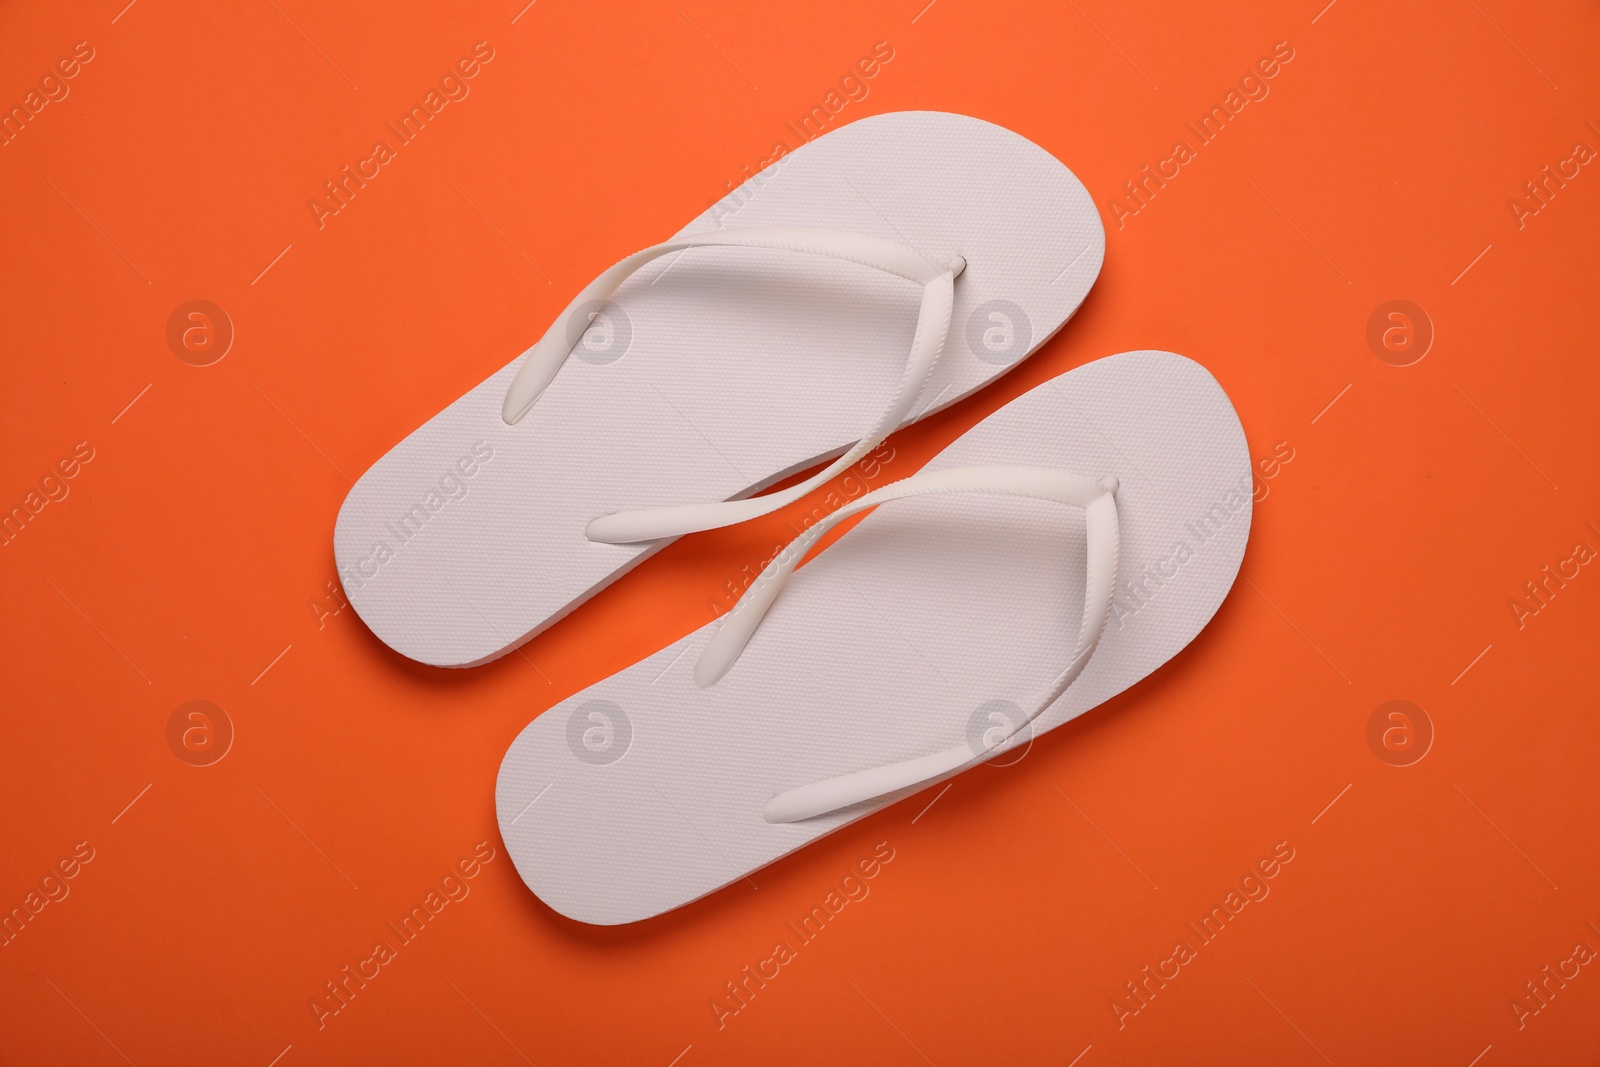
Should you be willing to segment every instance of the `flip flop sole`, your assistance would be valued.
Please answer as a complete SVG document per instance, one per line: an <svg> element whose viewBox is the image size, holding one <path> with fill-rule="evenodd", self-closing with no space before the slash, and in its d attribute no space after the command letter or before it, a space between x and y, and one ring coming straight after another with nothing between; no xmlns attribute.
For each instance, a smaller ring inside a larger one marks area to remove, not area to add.
<svg viewBox="0 0 1600 1067"><path fill-rule="evenodd" d="M341 507L333 542L347 597L370 629L391 648L423 663L461 668L492 660L532 637L667 542L611 546L586 539L588 521L613 511L738 499L843 451L871 424L895 390L916 321L920 287L862 266L818 257L749 249L699 248L649 264L623 284L533 408L516 426L503 423L501 404L521 356L402 441L364 473ZM1091 197L1066 166L1018 134L976 119L937 112L902 112L867 118L824 135L779 161L680 232L791 225L844 229L907 244L932 257L965 256L948 342L908 421L947 405L992 381L1046 341L1079 306L1101 268L1105 237Z"/></svg>
<svg viewBox="0 0 1600 1067"><path fill-rule="evenodd" d="M980 752L982 733L1063 670L1080 628L1086 563L1082 512L1041 501L973 495L915 498L877 509L792 577L733 668L713 687L697 688L693 666L718 622L552 707L521 732L502 761L495 797L502 836L521 877L550 907L576 920L605 925L641 920L692 901L900 798L892 796L799 823L768 824L761 811L774 794L840 774L931 754L968 740ZM1240 567L1251 521L1251 465L1240 421L1222 387L1198 364L1171 353L1135 351L1089 363L1030 391L987 417L932 460L925 470L986 465L1045 467L1088 476L1116 475L1120 537L1116 600L1099 647L1078 680L1023 733L995 751L1005 752L1099 704L1155 671L1199 634L1225 598Z"/></svg>

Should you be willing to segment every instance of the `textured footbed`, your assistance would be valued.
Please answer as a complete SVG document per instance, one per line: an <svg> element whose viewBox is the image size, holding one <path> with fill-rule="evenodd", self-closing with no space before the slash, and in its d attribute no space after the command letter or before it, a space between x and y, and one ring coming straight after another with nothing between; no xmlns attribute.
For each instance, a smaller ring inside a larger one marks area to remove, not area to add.
<svg viewBox="0 0 1600 1067"><path fill-rule="evenodd" d="M974 494L914 498L879 507L791 578L737 663L716 686L696 688L692 669L717 622L547 710L517 737L502 762L495 796L501 833L521 877L544 902L568 917L599 925L637 921L683 905L900 798L895 796L795 824L767 824L760 813L774 794L837 775L938 752L995 726L991 713L1024 703L1064 668L1081 624L1086 563L1082 511L1053 503ZM1116 475L1120 536L1116 602L1099 648L1075 684L1033 723L1032 735L1053 728L1133 685L1182 649L1209 622L1236 578L1251 522L1251 467L1243 431L1227 395L1203 367L1176 354L1146 351L1117 355L1082 366L1019 397L965 433L924 468L1001 464L1049 467L1092 477ZM1028 743L1026 731L995 752Z"/></svg>
<svg viewBox="0 0 1600 1067"><path fill-rule="evenodd" d="M521 356L403 440L360 478L340 510L333 542L342 581L351 604L379 639L408 657L437 666L471 666L508 653L667 542L606 546L584 537L589 520L616 510L709 502L745 496L850 446L886 408L907 359L921 287L869 268L816 256L708 247L657 260L626 281L531 411L515 427L503 424L500 405ZM1089 193L1063 164L1018 134L970 117L934 112L902 112L871 117L828 133L770 167L679 232L791 225L845 229L907 244L940 261L962 254L949 339L911 419L952 403L1002 374L1051 336L1082 302L1100 269L1105 236ZM591 275L637 248L596 257ZM530 345L547 324L529 322ZM640 234L638 248L666 237Z"/></svg>

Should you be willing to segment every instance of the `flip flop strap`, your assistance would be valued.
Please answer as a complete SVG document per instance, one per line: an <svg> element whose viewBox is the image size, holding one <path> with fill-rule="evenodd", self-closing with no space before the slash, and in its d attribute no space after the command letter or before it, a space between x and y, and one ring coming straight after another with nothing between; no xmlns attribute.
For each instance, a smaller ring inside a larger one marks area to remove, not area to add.
<svg viewBox="0 0 1600 1067"><path fill-rule="evenodd" d="M658 539L730 525L772 512L791 503L846 469L877 446L904 421L930 375L948 336L954 297L953 282L966 265L960 257L941 267L907 246L848 231L800 227L729 230L679 237L623 258L584 288L526 355L503 399L502 418L513 425L527 413L557 374L589 325L593 305L610 297L628 277L654 258L692 248L713 246L772 249L819 255L872 267L924 286L909 356L889 407L854 445L817 474L781 492L741 500L617 512L594 519L585 531L591 540L618 544Z"/></svg>
<svg viewBox="0 0 1600 1067"><path fill-rule="evenodd" d="M803 556L837 523L881 503L931 494L978 493L1009 495L1052 501L1080 508L1085 512L1087 571L1082 619L1077 642L1067 665L1025 709L1025 716L996 738L986 733L984 751L976 754L967 743L927 756L855 772L789 790L770 799L762 814L769 823L795 822L923 784L983 759L1049 707L1078 678L1097 646L1110 613L1114 591L1119 538L1115 477L1093 479L1049 469L1007 466L978 466L921 473L875 490L839 509L807 530L773 560L728 614L703 651L695 667L694 679L702 688L715 684L731 669Z"/></svg>

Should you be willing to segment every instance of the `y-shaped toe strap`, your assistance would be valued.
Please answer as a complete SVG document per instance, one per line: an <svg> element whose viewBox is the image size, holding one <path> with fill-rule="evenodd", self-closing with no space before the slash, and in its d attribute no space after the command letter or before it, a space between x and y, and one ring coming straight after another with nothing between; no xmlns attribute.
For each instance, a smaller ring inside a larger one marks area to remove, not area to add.
<svg viewBox="0 0 1600 1067"><path fill-rule="evenodd" d="M631 274L660 256L697 247L717 246L774 249L825 256L875 268L923 285L922 301L908 359L890 406L854 446L814 476L783 491L749 499L619 512L594 519L586 531L591 540L616 544L652 540L730 525L777 510L810 492L866 455L903 422L926 382L948 336L954 297L953 282L966 265L959 256L946 265L936 265L909 247L847 231L799 227L728 230L680 237L635 253L605 271L578 294L541 339L528 352L503 399L502 418L513 425L526 414L562 367L588 323L588 312L595 302L609 298Z"/></svg>
<svg viewBox="0 0 1600 1067"><path fill-rule="evenodd" d="M778 555L734 607L702 652L693 676L700 687L714 685L733 666L800 560L836 523L880 503L936 493L991 493L1050 500L1085 510L1087 573L1082 620L1077 644L1065 669L1025 708L1025 717L1001 737L985 737L990 749L1002 744L1051 705L1080 675L1100 640L1112 605L1118 549L1117 480L1109 475L1098 480L1042 468L994 466L955 468L919 474L870 492L820 521ZM931 781L988 755L975 755L969 745L962 744L932 755L860 771L792 789L771 798L762 814L771 824L799 821Z"/></svg>

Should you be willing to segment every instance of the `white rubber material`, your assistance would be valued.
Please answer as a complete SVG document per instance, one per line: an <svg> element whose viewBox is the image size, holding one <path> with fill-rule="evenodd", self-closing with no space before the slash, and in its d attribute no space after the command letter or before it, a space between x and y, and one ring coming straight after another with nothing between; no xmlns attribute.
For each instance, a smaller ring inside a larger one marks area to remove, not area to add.
<svg viewBox="0 0 1600 1067"><path fill-rule="evenodd" d="M575 349L597 313L590 308L603 305L632 274L659 257L693 248L724 247L760 248L820 255L872 267L924 285L932 281L945 269L930 263L908 246L845 231L796 227L720 230L675 238L632 254L601 273L574 298L535 345L528 350L502 401L502 419L512 426L526 414ZM952 274L959 274L964 260L949 266Z"/></svg>
<svg viewBox="0 0 1600 1067"><path fill-rule="evenodd" d="M618 512L596 518L585 528L589 539L614 545L678 536L726 526L773 512L797 500L845 470L876 447L906 420L947 342L954 301L954 280L965 268L965 260L957 256L949 266L931 264L911 249L859 235L823 230L791 228L725 232L658 245L624 261L612 270L624 276L651 259L679 248L719 246L780 248L824 255L877 268L923 286L916 325L910 343L910 354L887 408L857 442L820 471L786 489L755 498ZM502 413L527 410L535 383L547 383L566 356L564 332L554 325L523 365L507 394ZM581 315L587 293L615 288L604 275L568 309ZM533 362L548 341L551 353L537 365ZM526 373L529 383L516 395Z"/></svg>
<svg viewBox="0 0 1600 1067"><path fill-rule="evenodd" d="M1251 516L1251 466L1242 429L1224 391L1199 364L1166 352L1135 352L1096 361L1044 384L988 416L930 462L927 472L979 466L1020 466L1116 477L1117 578L1105 632L1076 679L1024 730L1013 729L1082 641L1089 569L1085 514L1052 501L973 493L919 495L876 510L789 579L726 672L708 687L696 683L696 664L724 625L719 621L554 706L521 731L502 762L495 796L501 834L520 875L541 899L566 916L598 925L637 921L688 903L908 794L908 789L803 821L770 823L764 814L774 797L834 778L950 752L966 742L974 760L1014 749L1135 684L1182 649L1210 620L1236 578ZM702 681L722 667L714 658Z"/></svg>
<svg viewBox="0 0 1600 1067"><path fill-rule="evenodd" d="M437 666L469 666L496 658L538 633L667 542L600 544L586 536L593 520L610 514L739 499L849 449L895 398L919 319L923 286L863 264L768 248L698 247L645 264L627 276L523 418L508 426L502 410L520 358L475 388L378 459L352 489L340 512L333 543L348 600L379 639L406 656ZM678 236L782 227L844 231L915 250L922 259L945 268L962 261L945 348L900 424L914 421L983 387L1037 348L1076 310L1100 271L1104 233L1090 195L1064 165L1024 138L978 119L930 111L878 115L840 128L798 149L686 226ZM598 249L569 273L594 278L625 249Z"/></svg>
<svg viewBox="0 0 1600 1067"><path fill-rule="evenodd" d="M1077 640L1063 670L1041 691L1020 706L1022 714L1000 731L985 731L982 746L957 745L938 753L848 773L788 790L772 798L762 811L768 823L800 821L931 782L988 757L988 752L1024 729L1069 687L1089 662L1109 616L1116 576L1118 522L1114 496L1118 483L1114 475L1095 480L1062 472L1027 467L962 467L924 472L868 493L818 522L775 560L726 617L701 654L695 670L696 685L713 685L733 666L800 559L834 524L884 503L938 493L984 493L1009 495L1077 506L1084 511L1087 568L1081 624Z"/></svg>

